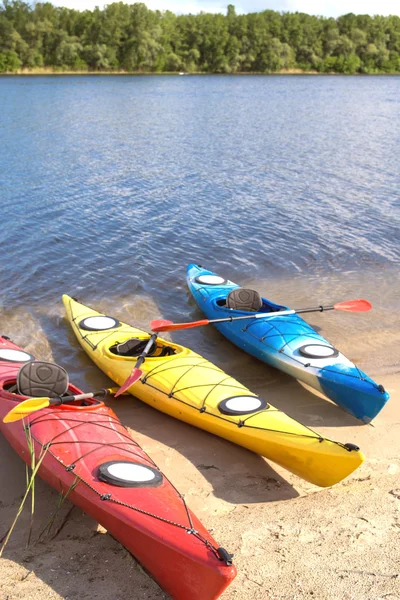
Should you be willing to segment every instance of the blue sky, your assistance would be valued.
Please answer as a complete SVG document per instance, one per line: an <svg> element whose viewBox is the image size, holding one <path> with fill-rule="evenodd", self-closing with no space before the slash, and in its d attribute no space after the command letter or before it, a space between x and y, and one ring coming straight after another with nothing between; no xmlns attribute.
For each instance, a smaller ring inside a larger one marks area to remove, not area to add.
<svg viewBox="0 0 400 600"><path fill-rule="evenodd" d="M400 16L400 0L277 0L232 0L237 12L241 13L258 12L268 9L279 11L302 12L319 15L336 17L351 12L356 14L385 15L394 14ZM227 4L220 0L144 0L149 9L168 10L180 14L197 13L201 11L216 13L220 12L225 13ZM81 10L92 9L97 5L102 7L106 4L110 4L112 0L105 2L98 0L53 0L53 4ZM123 0L130 5L135 2L128 0Z"/></svg>

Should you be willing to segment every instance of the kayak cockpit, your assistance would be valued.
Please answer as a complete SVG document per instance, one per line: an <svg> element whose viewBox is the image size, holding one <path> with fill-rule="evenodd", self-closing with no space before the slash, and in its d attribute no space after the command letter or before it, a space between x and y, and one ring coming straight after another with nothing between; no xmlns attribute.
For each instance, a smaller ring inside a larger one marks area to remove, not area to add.
<svg viewBox="0 0 400 600"><path fill-rule="evenodd" d="M96 394L84 394L76 387L70 384L67 371L62 367L54 363L39 361L33 359L27 360L20 366L16 363L14 372L7 378L0 380L0 390L5 398L14 401L16 406L11 412L20 404L24 405L24 410L17 409L17 414L26 416L42 408L52 407L63 410L96 410L105 404L94 397Z"/></svg>
<svg viewBox="0 0 400 600"><path fill-rule="evenodd" d="M134 337L118 342L109 347L109 352L117 356L128 358L134 358L140 356L144 350L148 342L149 338L132 338ZM148 353L146 358L156 358L172 356L178 354L180 351L180 347L169 343L164 340L158 339L153 342L153 344Z"/></svg>
<svg viewBox="0 0 400 600"><path fill-rule="evenodd" d="M251 289L236 287L230 291L227 295L216 296L213 301L216 308L218 307L230 310L244 312L264 313L275 312L288 309L287 307L275 304L260 296L260 294L256 291Z"/></svg>
<svg viewBox="0 0 400 600"><path fill-rule="evenodd" d="M264 298L261 299L262 303L260 307L257 311L251 311L240 308L233 308L227 306L227 297L220 297L214 301L217 307L222 308L229 310L229 312L233 311L244 312L253 312L262 313L277 312L282 310L287 310L287 307L281 305L277 305L273 303L268 301Z"/></svg>

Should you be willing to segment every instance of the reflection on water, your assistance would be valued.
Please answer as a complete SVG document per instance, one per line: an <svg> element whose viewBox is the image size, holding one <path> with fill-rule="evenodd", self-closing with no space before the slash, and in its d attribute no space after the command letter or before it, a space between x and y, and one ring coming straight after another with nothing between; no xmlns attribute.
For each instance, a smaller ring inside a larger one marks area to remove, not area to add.
<svg viewBox="0 0 400 600"><path fill-rule="evenodd" d="M156 316L185 320L201 316L186 290L185 271L188 262L198 262L241 284L254 287L273 300L297 307L366 297L375 305L371 314L310 314L307 318L327 338L372 375L398 369L396 336L399 326L399 201L400 79L391 77L201 77L131 77L0 78L0 181L2 213L0 279L0 330L42 358L53 358L68 368L78 384L98 386L104 379L77 346L63 318L60 296L64 291L105 312L144 327ZM251 386L278 379L283 386L286 377L244 355L210 327L173 335L175 340L194 348Z"/></svg>

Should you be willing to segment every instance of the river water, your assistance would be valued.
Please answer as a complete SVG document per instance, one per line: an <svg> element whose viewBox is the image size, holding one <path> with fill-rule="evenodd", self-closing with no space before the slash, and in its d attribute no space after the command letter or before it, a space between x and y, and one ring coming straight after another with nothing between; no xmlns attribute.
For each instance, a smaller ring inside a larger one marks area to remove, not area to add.
<svg viewBox="0 0 400 600"><path fill-rule="evenodd" d="M61 296L65 292L100 310L147 329L150 319L161 317L185 321L202 317L185 288L186 264L199 263L244 286L253 287L276 302L296 307L325 304L366 296L375 308L367 314L332 313L309 315L308 321L360 366L384 383L385 374L399 369L400 293L400 77L282 76L98 76L14 77L0 77L0 191L1 213L0 242L0 331L42 359L53 359L67 368L76 383L87 389L107 382L80 350L64 318ZM257 391L257 385L276 376L274 370L246 356L209 327L173 334L173 339L198 351Z"/></svg>

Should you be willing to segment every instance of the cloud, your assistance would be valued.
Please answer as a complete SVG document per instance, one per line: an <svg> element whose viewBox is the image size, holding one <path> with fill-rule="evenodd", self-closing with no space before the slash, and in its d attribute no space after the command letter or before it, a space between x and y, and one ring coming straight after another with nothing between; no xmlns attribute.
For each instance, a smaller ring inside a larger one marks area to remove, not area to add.
<svg viewBox="0 0 400 600"><path fill-rule="evenodd" d="M351 12L355 14L386 15L394 14L400 16L400 4L399 0L367 0L287 0L288 10L291 12L300 11L305 13L336 17Z"/></svg>
<svg viewBox="0 0 400 600"><path fill-rule="evenodd" d="M219 0L202 0L189 2L185 2L185 0L146 0L145 5L152 10L169 10L177 14L196 14L202 11L212 13L221 13L226 14L227 6L229 2L226 4L220 4Z"/></svg>
<svg viewBox="0 0 400 600"><path fill-rule="evenodd" d="M241 0L236 2L232 0L231 3L235 5L237 13L260 12L267 9L289 12L299 12L330 17L336 17L351 12L358 14L400 15L400 0L394 0L268 0ZM182 0L146 0L145 3L150 10L169 10L177 14L195 14L201 11L215 13L226 13L226 8L229 2L223 3L219 0L193 0L189 2ZM92 9L97 5L102 8L106 3L110 5L111 1L105 2L93 0L63 0L54 2L55 5L81 10ZM124 0L128 4L133 4L134 0Z"/></svg>
<svg viewBox="0 0 400 600"><path fill-rule="evenodd" d="M143 2L150 10L159 10L163 11L168 10L177 14L196 14L202 11L214 13L226 13L228 2L222 4L220 0L196 0L188 2L184 0L146 0ZM108 4L111 4L113 0L106 1L102 0L56 0L52 2L55 6L61 6L78 10L93 10L97 5L101 8ZM126 4L133 4L142 0L122 0Z"/></svg>

